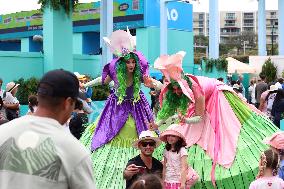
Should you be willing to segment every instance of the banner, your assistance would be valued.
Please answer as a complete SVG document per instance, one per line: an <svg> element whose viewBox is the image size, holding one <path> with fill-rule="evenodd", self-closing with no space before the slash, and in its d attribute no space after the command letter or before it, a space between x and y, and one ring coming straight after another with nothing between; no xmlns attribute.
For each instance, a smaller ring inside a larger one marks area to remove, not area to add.
<svg viewBox="0 0 284 189"><path fill-rule="evenodd" d="M4 15L0 15L0 34L18 32L22 32L34 30L42 30L43 18L43 13L38 10L34 10L30 11L26 11ZM129 28L143 27L144 0L114 0L113 2L114 26L124 27L129 26ZM92 3L78 4L75 8L72 17L74 27L78 26L99 25L100 13L100 2L94 2Z"/></svg>
<svg viewBox="0 0 284 189"><path fill-rule="evenodd" d="M173 29L189 31L191 32L193 29L192 22L193 24L193 9L192 4L187 3L183 2L167 2L167 10L168 28ZM160 0L151 0L149 1L145 1L145 27L150 26L154 26L159 27L160 25Z"/></svg>

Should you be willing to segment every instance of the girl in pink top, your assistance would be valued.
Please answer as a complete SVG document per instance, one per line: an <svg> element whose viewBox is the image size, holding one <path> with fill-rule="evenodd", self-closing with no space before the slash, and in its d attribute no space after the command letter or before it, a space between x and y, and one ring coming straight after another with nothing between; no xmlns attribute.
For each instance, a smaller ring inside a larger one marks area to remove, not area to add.
<svg viewBox="0 0 284 189"><path fill-rule="evenodd" d="M188 172L187 156L187 152L185 148L186 144L186 141L182 133L181 134L177 128L180 127L178 124L174 124L170 126L169 127L169 128L162 133L160 137L162 141L166 142L166 149L164 150L163 173L163 178L165 182L165 189L189 189L190 187L190 183L186 183L187 176Z"/></svg>
<svg viewBox="0 0 284 189"><path fill-rule="evenodd" d="M262 153L260 159L259 168L259 172L257 176L257 179L251 183L249 189L284 189L284 181L280 178L277 175L277 171L279 167L279 157L277 153L271 149L269 149Z"/></svg>

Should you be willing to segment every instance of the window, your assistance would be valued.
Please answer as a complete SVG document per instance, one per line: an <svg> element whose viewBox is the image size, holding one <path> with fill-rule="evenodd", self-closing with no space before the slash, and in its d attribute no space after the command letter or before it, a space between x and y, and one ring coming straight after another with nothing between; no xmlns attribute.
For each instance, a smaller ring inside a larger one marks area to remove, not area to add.
<svg viewBox="0 0 284 189"><path fill-rule="evenodd" d="M235 19L235 13L226 13L226 19Z"/></svg>
<svg viewBox="0 0 284 189"><path fill-rule="evenodd" d="M199 20L203 20L204 19L204 15L203 14L199 14Z"/></svg>

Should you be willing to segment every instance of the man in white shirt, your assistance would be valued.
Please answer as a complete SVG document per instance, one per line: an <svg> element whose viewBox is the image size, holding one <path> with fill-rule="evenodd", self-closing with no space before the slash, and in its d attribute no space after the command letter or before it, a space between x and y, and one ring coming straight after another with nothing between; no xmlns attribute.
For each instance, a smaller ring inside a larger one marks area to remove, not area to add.
<svg viewBox="0 0 284 189"><path fill-rule="evenodd" d="M27 115L4 124L0 128L0 189L51 189L94 189L95 185L93 179L92 165L90 155L84 146L75 138L71 134L66 132L63 126L70 116L74 108L75 100L77 98L79 89L79 82L74 74L63 70L54 70L45 74L39 83L38 92L38 108L33 115Z"/></svg>

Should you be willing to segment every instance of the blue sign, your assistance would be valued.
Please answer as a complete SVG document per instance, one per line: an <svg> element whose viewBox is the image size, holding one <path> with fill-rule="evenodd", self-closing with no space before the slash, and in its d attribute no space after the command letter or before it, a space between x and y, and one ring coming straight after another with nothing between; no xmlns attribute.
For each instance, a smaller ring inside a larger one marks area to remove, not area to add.
<svg viewBox="0 0 284 189"><path fill-rule="evenodd" d="M193 9L192 4L187 3L183 2L168 2L167 5L167 10L168 28L173 29L191 31L193 31ZM153 26L159 27L160 25L160 0L145 0L144 26L146 27Z"/></svg>

